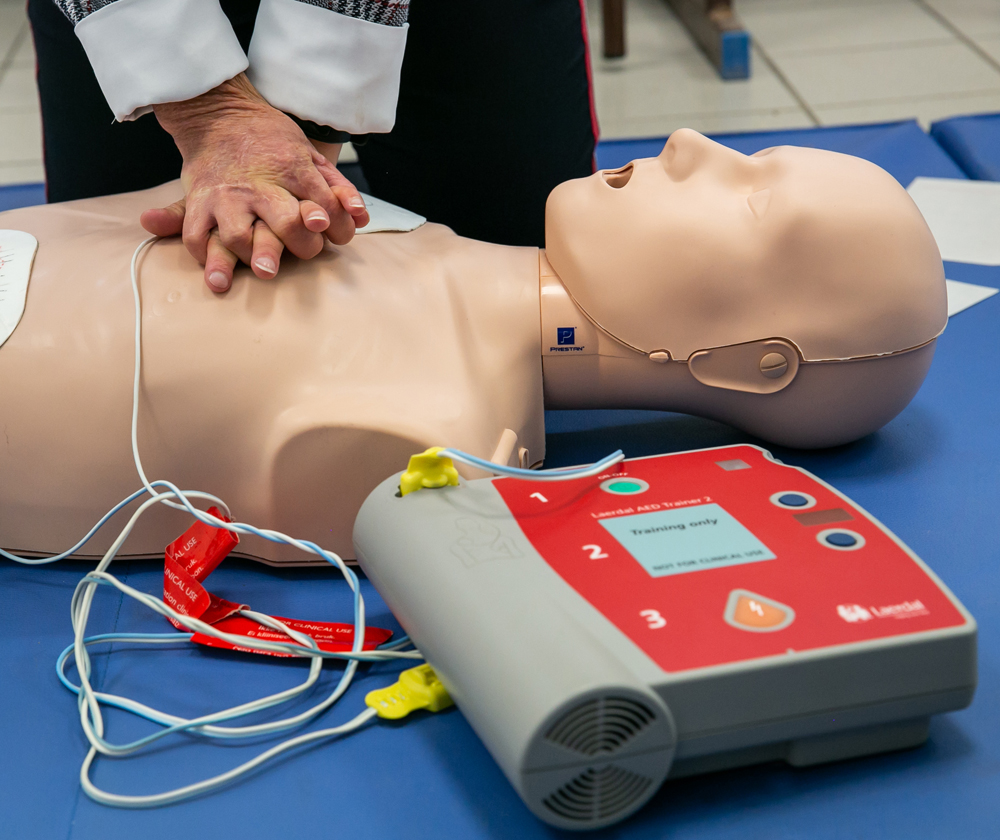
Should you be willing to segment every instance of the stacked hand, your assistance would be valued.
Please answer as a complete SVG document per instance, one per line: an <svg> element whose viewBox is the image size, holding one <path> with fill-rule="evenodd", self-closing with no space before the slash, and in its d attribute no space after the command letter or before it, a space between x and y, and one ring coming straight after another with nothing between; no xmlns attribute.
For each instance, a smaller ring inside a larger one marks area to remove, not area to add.
<svg viewBox="0 0 1000 840"><path fill-rule="evenodd" d="M309 141L293 121L265 101L242 74L205 94L187 101L153 106L158 120L173 137L183 157L182 180L185 198L167 207L143 212L140 223L151 233L163 236L182 234L185 247L205 268L205 280L215 292L228 290L237 259L249 265L258 277L268 280L276 275L284 248L302 259L312 258L322 251L324 236L337 244L349 243L357 228L368 224L368 214L359 192Z"/></svg>

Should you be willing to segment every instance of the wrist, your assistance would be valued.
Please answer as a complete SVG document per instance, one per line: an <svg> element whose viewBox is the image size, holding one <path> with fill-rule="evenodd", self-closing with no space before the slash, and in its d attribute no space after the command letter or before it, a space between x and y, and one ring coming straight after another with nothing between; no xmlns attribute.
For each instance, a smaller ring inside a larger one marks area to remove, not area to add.
<svg viewBox="0 0 1000 840"><path fill-rule="evenodd" d="M246 77L243 72L201 95L184 101L155 104L153 109L159 123L174 139L183 154L186 147L190 148L223 119L227 117L253 117L274 109L263 99Z"/></svg>

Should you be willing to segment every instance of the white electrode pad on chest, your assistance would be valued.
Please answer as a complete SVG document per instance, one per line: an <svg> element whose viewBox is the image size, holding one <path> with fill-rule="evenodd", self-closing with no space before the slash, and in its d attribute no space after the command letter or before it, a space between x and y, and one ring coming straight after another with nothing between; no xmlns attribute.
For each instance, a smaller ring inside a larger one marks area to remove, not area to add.
<svg viewBox="0 0 1000 840"><path fill-rule="evenodd" d="M427 218L378 198L362 193L370 218L369 224L356 230L356 234L365 234L381 232L408 232L416 229L426 223Z"/></svg>
<svg viewBox="0 0 1000 840"><path fill-rule="evenodd" d="M28 284L32 265L38 244L34 236L26 232L13 230L0 230L0 347L4 344L18 324L24 311Z"/></svg>

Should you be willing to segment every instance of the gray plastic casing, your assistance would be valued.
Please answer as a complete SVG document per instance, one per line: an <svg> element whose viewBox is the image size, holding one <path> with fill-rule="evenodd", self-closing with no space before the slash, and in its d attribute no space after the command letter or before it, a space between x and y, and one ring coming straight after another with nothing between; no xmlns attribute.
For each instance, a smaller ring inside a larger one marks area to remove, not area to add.
<svg viewBox="0 0 1000 840"><path fill-rule="evenodd" d="M886 528L869 516L926 571L966 619L961 626L675 673L665 672L602 614L570 587L533 548L489 478L398 496L398 474L379 485L365 501L355 523L354 540L358 561L528 807L543 821L562 828L587 829L614 824L644 805L666 778L778 759L802 766L917 745L927 738L929 716L969 705L976 686L976 622L930 570Z"/></svg>

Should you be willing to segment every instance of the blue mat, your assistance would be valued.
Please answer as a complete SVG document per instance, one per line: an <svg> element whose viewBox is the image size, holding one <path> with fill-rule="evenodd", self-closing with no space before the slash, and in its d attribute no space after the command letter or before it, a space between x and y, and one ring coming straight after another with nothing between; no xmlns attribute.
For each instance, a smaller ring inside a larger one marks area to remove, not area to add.
<svg viewBox="0 0 1000 840"><path fill-rule="evenodd" d="M934 568L980 621L980 686L970 709L934 719L929 744L915 750L802 770L774 764L669 782L641 812L619 827L589 835L596 838L715 840L995 837L1000 820L997 775L1000 761L1000 634L1000 550L994 526L1000 499L1000 368L995 361L1000 305L999 295L956 317L943 335L926 384L909 407L883 430L847 447L809 453L771 447L784 462L804 466L842 490L888 525ZM89 567L79 563L32 569L0 561L0 672L3 676L5 713L0 724L0 833L3 837L80 840L176 840L180 837L234 836L246 840L312 840L319 837L490 840L545 840L570 835L548 829L528 813L458 710L376 725L342 740L305 749L213 796L155 811L119 811L97 806L80 792L76 776L85 751L74 698L57 683L53 662L71 637L67 609L74 585ZM97 684L187 716L293 685L304 671L301 664L188 647L147 652L121 648L95 656ZM547 412L549 466L590 461L620 446L633 456L752 440L718 423L663 412ZM276 614L324 620L349 620L348 588L327 570L280 570L232 561L223 565L209 580L212 592ZM173 787L234 766L263 747L207 745L185 736L133 760L101 760L94 775L98 784L119 792L138 793ZM957 173L910 123L889 126L731 136L748 150L791 140L869 154L899 178ZM166 630L165 621L105 590L95 604L92 632ZM394 668L382 665L362 669L362 678L334 710L306 730L345 721L362 707L364 692L391 681ZM162 564L127 563L115 568L131 585L154 594L162 589ZM1000 286L1000 270L948 264L949 278ZM150 730L149 726L124 714L110 713L110 736L119 741ZM371 624L398 627L376 592L363 581ZM339 670L328 665L323 680L329 686Z"/></svg>
<svg viewBox="0 0 1000 840"><path fill-rule="evenodd" d="M30 183L28 184L20 184L0 186L0 211L41 204L45 203L46 199L44 183Z"/></svg>
<svg viewBox="0 0 1000 840"><path fill-rule="evenodd" d="M886 170L906 187L918 175L947 178L965 178L964 173L936 142L923 131L915 119L881 124L711 135L712 139L746 154L750 154L772 146L793 145L825 149L854 155L872 161ZM619 168L635 158L657 156L662 149L666 138L602 141L597 148L598 169Z"/></svg>
<svg viewBox="0 0 1000 840"><path fill-rule="evenodd" d="M956 117L934 123L931 127L931 135L947 152L971 179L1000 181L1000 113L971 116Z"/></svg>

